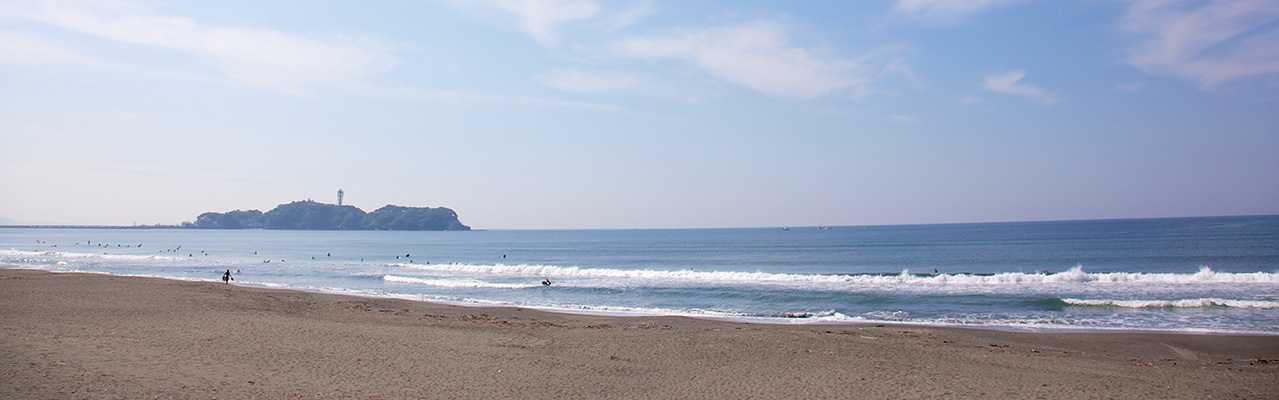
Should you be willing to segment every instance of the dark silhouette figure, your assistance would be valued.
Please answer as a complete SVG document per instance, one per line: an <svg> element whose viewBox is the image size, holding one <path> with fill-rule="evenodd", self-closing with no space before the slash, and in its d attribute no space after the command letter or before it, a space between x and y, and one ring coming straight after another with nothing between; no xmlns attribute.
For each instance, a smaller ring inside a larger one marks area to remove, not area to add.
<svg viewBox="0 0 1279 400"><path fill-rule="evenodd" d="M235 279L231 276L231 272L228 268L222 277L222 279L226 285L230 283L228 282Z"/></svg>
<svg viewBox="0 0 1279 400"><path fill-rule="evenodd" d="M544 286L548 286L552 285L551 281L548 280L550 279L545 279L545 280L541 282Z"/></svg>

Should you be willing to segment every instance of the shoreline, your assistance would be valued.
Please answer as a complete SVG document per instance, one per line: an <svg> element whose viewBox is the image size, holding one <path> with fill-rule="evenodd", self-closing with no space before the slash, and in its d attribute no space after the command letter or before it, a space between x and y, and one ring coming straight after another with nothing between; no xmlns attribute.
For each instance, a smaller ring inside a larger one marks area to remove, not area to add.
<svg viewBox="0 0 1279 400"><path fill-rule="evenodd" d="M1047 326L1043 327L1004 325L973 325L887 321L833 321L799 322L805 318L774 318L763 316L710 316L653 314L601 311L586 311L506 305L489 305L433 299L414 299L389 295L384 296L355 293L346 293L309 289L247 283L233 285L241 288L250 289L294 291L306 293L374 299L397 300L426 303L445 306L482 309L497 309L516 308L556 314L574 315L607 318L646 318L663 317L680 318L742 324L789 326L846 326L879 325L924 328L965 329L1029 333L1139 333L1185 335L1236 336L1264 336L1279 337L1279 332L1229 331L1231 332L1167 330L1124 328L1097 328L1066 326ZM155 276L133 275L119 275L102 272L83 271L63 272L0 266L0 270L14 270L37 271L55 274L82 274L129 278L157 279L175 282L200 283L216 283L218 279L190 280Z"/></svg>
<svg viewBox="0 0 1279 400"><path fill-rule="evenodd" d="M1012 332L982 329L887 324L795 325L741 323L681 317L625 317L554 313L516 307L479 307L150 278L0 268L0 377L0 398L195 397L268 398L337 398L654 397L663 398L1034 397L1259 398L1279 392L1279 336L1114 332Z"/></svg>

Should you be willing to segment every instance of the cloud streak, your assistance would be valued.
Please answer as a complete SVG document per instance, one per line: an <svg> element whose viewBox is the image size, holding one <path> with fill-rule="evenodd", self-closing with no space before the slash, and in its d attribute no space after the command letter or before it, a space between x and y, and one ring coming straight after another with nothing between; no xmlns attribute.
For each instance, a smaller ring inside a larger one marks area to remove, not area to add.
<svg viewBox="0 0 1279 400"><path fill-rule="evenodd" d="M107 40L189 53L210 59L226 75L250 85L288 89L312 86L341 86L387 71L398 65L398 60L389 54L389 47L377 40L342 34L323 37L313 37L286 33L274 30L224 26L201 23L192 18L154 15L144 9L102 2L67 3L43 1L24 8L9 8L4 11L5 16L43 23L66 30ZM73 55L59 54L58 48L46 45L38 54L50 61L73 61ZM42 44L28 40L20 44L29 52Z"/></svg>
<svg viewBox="0 0 1279 400"><path fill-rule="evenodd" d="M409 87L386 87L374 85L365 85L354 87L353 92L364 96L402 101L425 102L458 105L485 104L500 104L527 105L543 107L568 108L605 112L627 112L624 108L610 104L559 100L527 96L512 96L497 94L452 90L426 90Z"/></svg>
<svg viewBox="0 0 1279 400"><path fill-rule="evenodd" d="M898 0L893 10L896 13L918 20L953 22L970 16L983 10L1010 3L1010 0Z"/></svg>
<svg viewBox="0 0 1279 400"><path fill-rule="evenodd" d="M703 71L719 79L749 88L771 96L796 99L813 98L828 95L840 90L864 85L870 81L870 76L860 62L820 56L811 50L793 44L784 28L778 24L767 22L756 23L734 26L680 30L670 34L648 37L631 37L616 43L614 49L623 57L653 60L672 59L691 62Z"/></svg>
<svg viewBox="0 0 1279 400"><path fill-rule="evenodd" d="M596 94L629 90L640 84L642 80L639 76L632 74L608 73L596 71L576 69L563 69L553 71L541 77L542 83L547 86L562 90L581 93Z"/></svg>
<svg viewBox="0 0 1279 400"><path fill-rule="evenodd" d="M80 63L91 62L87 58L80 56L58 44L43 39L18 32L0 31L0 63L30 66L65 63Z"/></svg>
<svg viewBox="0 0 1279 400"><path fill-rule="evenodd" d="M1279 3L1272 0L1224 0L1202 1L1162 0L1140 0L1132 3L1120 23L1121 28L1143 39L1131 49L1126 61L1143 72L1188 80L1205 89L1256 77L1279 75Z"/></svg>
<svg viewBox="0 0 1279 400"><path fill-rule="evenodd" d="M1017 70L1002 74L992 75L985 78L984 88L990 91L1006 94L1025 97L1031 100L1047 105L1052 105L1058 101L1057 97L1043 91L1039 88L1026 83L1019 83L1025 76L1025 72L1021 70Z"/></svg>
<svg viewBox="0 0 1279 400"><path fill-rule="evenodd" d="M559 26L569 22L588 19L596 16L601 8L595 2L578 0L483 0L482 3L515 17L518 22L518 28L534 40L543 45L548 46L555 45L559 40L557 30Z"/></svg>

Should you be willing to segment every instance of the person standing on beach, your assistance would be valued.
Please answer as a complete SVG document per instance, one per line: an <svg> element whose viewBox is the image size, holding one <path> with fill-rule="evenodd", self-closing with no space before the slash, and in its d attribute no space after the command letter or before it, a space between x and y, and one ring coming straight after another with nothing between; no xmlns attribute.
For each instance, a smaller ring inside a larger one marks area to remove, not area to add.
<svg viewBox="0 0 1279 400"><path fill-rule="evenodd" d="M234 279L231 275L231 273L229 269L227 269L222 278L225 284L229 284L229 281Z"/></svg>

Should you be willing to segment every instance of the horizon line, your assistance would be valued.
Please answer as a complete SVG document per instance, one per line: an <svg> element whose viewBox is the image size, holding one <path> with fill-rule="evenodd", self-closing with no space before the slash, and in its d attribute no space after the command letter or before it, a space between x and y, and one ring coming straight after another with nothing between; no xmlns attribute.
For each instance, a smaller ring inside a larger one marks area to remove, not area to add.
<svg viewBox="0 0 1279 400"><path fill-rule="evenodd" d="M1279 217L1279 214L1244 214L1240 215L1212 215L1161 217L1084 218L1076 219L1066 219L981 221L927 223L850 224L831 225L823 224L808 225L748 226L696 227L671 227L591 228L474 228L470 231L554 231L587 230L689 230L716 229L780 229L798 227L828 227L832 228L865 227L924 226L990 224L1083 222L1148 220L1171 219L1226 218L1259 217ZM180 224L164 224L159 223L150 225L70 224L0 224L0 229L165 229L256 230L285 230L260 228L248 229L185 228Z"/></svg>

